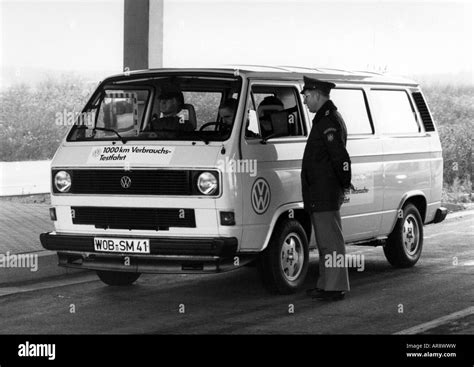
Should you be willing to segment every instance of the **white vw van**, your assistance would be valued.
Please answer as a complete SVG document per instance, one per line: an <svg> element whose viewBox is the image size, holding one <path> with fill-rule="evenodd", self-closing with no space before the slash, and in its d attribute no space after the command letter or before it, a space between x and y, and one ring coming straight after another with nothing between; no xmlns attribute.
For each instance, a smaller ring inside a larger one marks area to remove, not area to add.
<svg viewBox="0 0 474 367"><path fill-rule="evenodd" d="M312 116L304 105L300 94L303 84L303 75L336 83L331 97L344 118L348 131L347 148L352 160L352 183L354 187L341 209L346 244L381 245L390 264L397 267L411 267L419 260L423 244L423 225L443 221L447 211L440 207L443 171L443 162L439 137L420 88L415 82L373 73L291 67L243 66L229 69L161 69L141 71L111 77L101 82L82 112L94 118L78 120L60 146L52 162L52 206L50 212L56 231L41 234L41 244L47 249L57 251L60 266L96 270L101 280L110 285L130 285L143 273L189 272L194 273L219 272L234 269L256 259L263 281L270 289L283 293L294 292L304 281L308 266L308 251L312 230L309 215L303 210L300 175L303 152L312 122ZM190 129L158 128L161 115L159 97L166 84L181 90L184 98L179 123L187 123ZM235 99L236 109L232 125L226 129L219 113L219 105L229 99Z"/></svg>

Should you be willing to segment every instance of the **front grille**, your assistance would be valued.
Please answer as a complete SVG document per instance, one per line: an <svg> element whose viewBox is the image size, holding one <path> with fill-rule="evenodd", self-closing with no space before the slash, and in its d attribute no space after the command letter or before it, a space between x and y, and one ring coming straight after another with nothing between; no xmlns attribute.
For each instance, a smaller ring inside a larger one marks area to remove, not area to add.
<svg viewBox="0 0 474 367"><path fill-rule="evenodd" d="M81 194L110 194L133 195L192 195L191 178L191 172L184 170L94 170L80 169L78 170L72 170L72 185L70 193ZM122 186L122 178L129 177L129 187Z"/></svg>
<svg viewBox="0 0 474 367"><path fill-rule="evenodd" d="M72 218L73 224L84 225L93 225L97 228L112 229L120 229L157 230L167 230L171 227L196 227L194 209L185 209L163 208L158 209L150 208L124 208L102 207L72 207Z"/></svg>

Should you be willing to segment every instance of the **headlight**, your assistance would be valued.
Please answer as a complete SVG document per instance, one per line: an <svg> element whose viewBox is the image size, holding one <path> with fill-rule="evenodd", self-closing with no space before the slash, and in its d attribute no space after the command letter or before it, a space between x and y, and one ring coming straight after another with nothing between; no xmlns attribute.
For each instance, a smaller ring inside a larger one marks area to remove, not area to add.
<svg viewBox="0 0 474 367"><path fill-rule="evenodd" d="M65 171L61 171L57 172L54 178L54 184L56 189L60 192L67 192L70 190L72 182L71 177L69 173Z"/></svg>
<svg viewBox="0 0 474 367"><path fill-rule="evenodd" d="M209 172L204 172L199 175L197 182L197 186L199 190L202 194L209 195L216 193L218 186L218 181L216 177L213 173Z"/></svg>

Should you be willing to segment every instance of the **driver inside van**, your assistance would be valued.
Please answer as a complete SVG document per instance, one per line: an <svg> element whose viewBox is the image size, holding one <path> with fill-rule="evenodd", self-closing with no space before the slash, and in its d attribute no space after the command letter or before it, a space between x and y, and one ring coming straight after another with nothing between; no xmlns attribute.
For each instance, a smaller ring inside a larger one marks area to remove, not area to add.
<svg viewBox="0 0 474 367"><path fill-rule="evenodd" d="M184 103L184 97L182 92L174 86L163 87L159 98L160 117L156 114L152 116L151 127L153 131L169 131L173 132L184 131L193 131L194 129L189 119L189 110L183 109Z"/></svg>
<svg viewBox="0 0 474 367"><path fill-rule="evenodd" d="M222 122L220 125L219 124L221 132L226 133L231 132L232 126L237 108L238 102L235 98L229 98L224 101L219 107L219 116Z"/></svg>

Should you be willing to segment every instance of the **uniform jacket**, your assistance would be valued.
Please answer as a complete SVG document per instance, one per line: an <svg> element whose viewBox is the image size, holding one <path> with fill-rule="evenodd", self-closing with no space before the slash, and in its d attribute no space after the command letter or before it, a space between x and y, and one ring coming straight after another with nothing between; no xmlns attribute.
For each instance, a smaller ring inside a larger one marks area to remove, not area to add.
<svg viewBox="0 0 474 367"><path fill-rule="evenodd" d="M313 120L313 125L304 151L301 174L303 199L305 209L310 212L334 211L339 210L344 198L344 189L351 187L351 163L349 155L345 147L347 138L347 132L345 124L335 105L329 100L317 112Z"/></svg>

